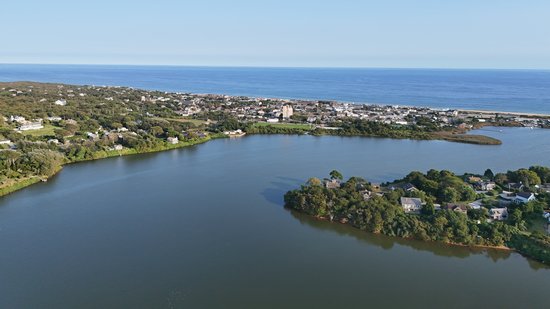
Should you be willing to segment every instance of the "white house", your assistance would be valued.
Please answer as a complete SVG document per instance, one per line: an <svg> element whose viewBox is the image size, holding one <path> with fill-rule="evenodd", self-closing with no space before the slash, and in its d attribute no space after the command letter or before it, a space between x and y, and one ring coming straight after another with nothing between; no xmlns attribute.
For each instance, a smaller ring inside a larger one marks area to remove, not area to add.
<svg viewBox="0 0 550 309"><path fill-rule="evenodd" d="M506 220L508 217L508 210L505 206L504 208L493 208L489 210L489 215L491 219L499 221Z"/></svg>
<svg viewBox="0 0 550 309"><path fill-rule="evenodd" d="M67 104L67 101L63 99L58 99L60 100L56 100L55 103L54 101L55 105L64 106Z"/></svg>
<svg viewBox="0 0 550 309"><path fill-rule="evenodd" d="M43 127L41 119L40 121L30 122L26 122L18 127L18 131L24 131L42 129Z"/></svg>
<svg viewBox="0 0 550 309"><path fill-rule="evenodd" d="M529 192L520 192L516 194L514 201L515 203L520 204L527 203L531 201L535 200L535 196L533 193Z"/></svg>
<svg viewBox="0 0 550 309"><path fill-rule="evenodd" d="M328 179L324 181L325 187L328 189L333 189L340 188L341 185L340 180L336 179L332 179L328 180Z"/></svg>
<svg viewBox="0 0 550 309"><path fill-rule="evenodd" d="M0 145L5 144L9 145L10 143L11 145L11 140L6 140L8 139L4 140L0 140Z"/></svg>
<svg viewBox="0 0 550 309"><path fill-rule="evenodd" d="M409 213L414 212L419 212L421 209L423 204L421 199L419 198L401 197L400 201L403 208L405 212Z"/></svg>
<svg viewBox="0 0 550 309"><path fill-rule="evenodd" d="M168 137L167 140L168 143L173 144L178 144L179 142L179 141L178 137Z"/></svg>

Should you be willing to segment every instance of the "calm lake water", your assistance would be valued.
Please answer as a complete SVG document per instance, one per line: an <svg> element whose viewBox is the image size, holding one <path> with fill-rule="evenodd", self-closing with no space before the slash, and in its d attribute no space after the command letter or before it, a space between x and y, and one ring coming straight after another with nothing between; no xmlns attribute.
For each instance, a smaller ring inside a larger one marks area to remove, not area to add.
<svg viewBox="0 0 550 309"><path fill-rule="evenodd" d="M54 178L0 199L0 308L282 308L447 307L514 307L547 308L550 269L515 253L457 247L384 237L361 232L347 226L322 222L283 209L282 195L288 190L298 186L311 176L322 176L337 168L346 176L363 176L373 181L387 181L404 175L413 169L446 168L458 172L483 172L488 166L496 172L535 164L550 165L550 130L505 129L501 132L490 129L484 133L504 140L502 146L484 146L432 141L300 136L248 136L243 138L216 140L195 147L159 153L107 159L68 166Z"/></svg>
<svg viewBox="0 0 550 309"><path fill-rule="evenodd" d="M455 108L544 113L550 114L550 70L485 70L407 69L281 68L149 66L56 65L32 65L0 64L0 81L31 81L84 84L127 86L156 90L207 93L300 99L313 99L336 100L361 103L374 103L425 106L440 108Z"/></svg>

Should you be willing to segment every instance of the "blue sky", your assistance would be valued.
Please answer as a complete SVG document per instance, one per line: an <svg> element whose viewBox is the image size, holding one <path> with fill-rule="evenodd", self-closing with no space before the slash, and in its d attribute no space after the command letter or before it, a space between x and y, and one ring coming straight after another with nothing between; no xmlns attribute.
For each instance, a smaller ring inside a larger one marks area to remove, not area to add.
<svg viewBox="0 0 550 309"><path fill-rule="evenodd" d="M148 64L255 66L383 67L499 68L527 68L550 69L550 0L535 0L512 1L504 0L445 0L315 1L283 0L275 1L221 0L181 1L170 0L134 1L121 0L69 1L18 0L3 2L0 8L0 28L2 32L0 47L0 63Z"/></svg>

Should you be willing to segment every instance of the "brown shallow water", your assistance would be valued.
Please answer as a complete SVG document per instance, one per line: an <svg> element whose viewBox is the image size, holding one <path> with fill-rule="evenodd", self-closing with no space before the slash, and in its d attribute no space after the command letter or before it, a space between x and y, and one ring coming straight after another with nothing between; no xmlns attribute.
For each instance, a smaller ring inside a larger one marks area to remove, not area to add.
<svg viewBox="0 0 550 309"><path fill-rule="evenodd" d="M446 168L459 172L482 172L488 167L498 171L536 164L550 165L550 130L506 129L502 131L480 131L503 140L502 146L483 146L434 141L298 136L251 136L239 139L216 140L199 146L161 153L109 159L72 165L46 183L41 183L0 199L0 308L241 308L418 307L547 307L550 268L509 251L462 247L400 239L365 233L348 226L321 221L285 210L282 206L282 195L312 176L322 176L332 169L339 169L345 176L358 175L376 181L392 180L414 170Z"/></svg>

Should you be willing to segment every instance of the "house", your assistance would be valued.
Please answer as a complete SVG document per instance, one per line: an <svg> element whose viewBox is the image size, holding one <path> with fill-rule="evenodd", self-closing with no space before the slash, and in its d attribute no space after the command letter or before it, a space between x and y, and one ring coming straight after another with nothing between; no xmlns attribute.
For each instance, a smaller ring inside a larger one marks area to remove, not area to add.
<svg viewBox="0 0 550 309"><path fill-rule="evenodd" d="M67 104L67 101L63 99L60 99L55 101L55 105L64 106Z"/></svg>
<svg viewBox="0 0 550 309"><path fill-rule="evenodd" d="M513 193L509 191L502 191L501 195L500 193L499 196L499 204L504 205L508 205L514 201L516 195Z"/></svg>
<svg viewBox="0 0 550 309"><path fill-rule="evenodd" d="M327 178L324 183L326 188L329 189L333 189L340 188L341 184L339 180L337 179L332 179L328 180Z"/></svg>
<svg viewBox="0 0 550 309"><path fill-rule="evenodd" d="M362 196L365 201L369 200L372 196L372 192L368 190L366 190L359 192L363 195Z"/></svg>
<svg viewBox="0 0 550 309"><path fill-rule="evenodd" d="M521 182L519 183L509 183L508 185L508 189L511 190L522 190L524 187L522 183Z"/></svg>
<svg viewBox="0 0 550 309"><path fill-rule="evenodd" d="M442 207L442 209L447 210L456 211L454 212L465 214L466 216L468 208L466 205L463 204L449 203L448 204Z"/></svg>
<svg viewBox="0 0 550 309"><path fill-rule="evenodd" d="M477 200L468 204L468 206L472 208L473 209L480 209L482 206L482 200L480 199L478 200Z"/></svg>
<svg viewBox="0 0 550 309"><path fill-rule="evenodd" d="M485 191L490 191L495 189L496 188L496 184L495 182L485 181L481 181L476 183L476 188Z"/></svg>
<svg viewBox="0 0 550 309"><path fill-rule="evenodd" d="M518 192L515 197L514 202L518 204L522 204L527 203L531 201L535 200L535 196L533 193L529 192Z"/></svg>
<svg viewBox="0 0 550 309"><path fill-rule="evenodd" d="M416 187L410 183L406 183L402 184L397 184L390 186L390 189L393 190L402 189L406 192L410 192L419 190Z"/></svg>
<svg viewBox="0 0 550 309"><path fill-rule="evenodd" d="M222 132L226 135L231 136L233 137L234 136L238 137L243 136L247 133L244 132L240 129L237 130L227 131Z"/></svg>
<svg viewBox="0 0 550 309"><path fill-rule="evenodd" d="M410 213L419 212L421 209L423 204L421 199L419 198L401 197L400 201L403 208L406 213Z"/></svg>
<svg viewBox="0 0 550 309"><path fill-rule="evenodd" d="M481 182L481 178L477 176L469 176L468 178L468 182L472 183L476 183Z"/></svg>
<svg viewBox="0 0 550 309"><path fill-rule="evenodd" d="M22 124L18 127L18 131L24 131L42 129L43 127L41 119L40 121L31 122L29 121Z"/></svg>
<svg viewBox="0 0 550 309"><path fill-rule="evenodd" d="M48 120L52 122L58 122L62 120L62 118L57 116L50 116L52 117L47 117Z"/></svg>
<svg viewBox="0 0 550 309"><path fill-rule="evenodd" d="M173 144L178 144L179 142L179 141L178 137L168 137L167 140L168 143Z"/></svg>
<svg viewBox="0 0 550 309"><path fill-rule="evenodd" d="M266 122L271 123L278 123L279 121L279 119L277 118L271 118L266 120L268 121Z"/></svg>
<svg viewBox="0 0 550 309"><path fill-rule="evenodd" d="M494 220L500 221L505 220L508 218L508 210L505 206L504 208L493 208L489 210L489 217Z"/></svg>
<svg viewBox="0 0 550 309"><path fill-rule="evenodd" d="M546 183L541 185L540 185L539 189L544 192L549 193L550 193L550 183Z"/></svg>
<svg viewBox="0 0 550 309"><path fill-rule="evenodd" d="M11 140L7 140L8 139L4 140L0 140L0 145L5 144L10 145L12 143Z"/></svg>

